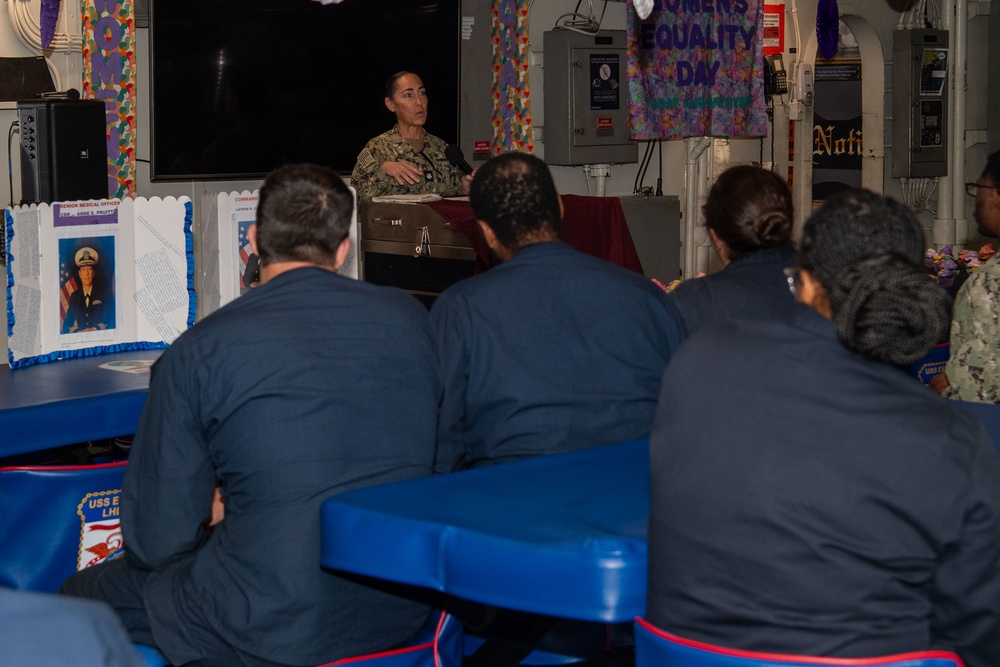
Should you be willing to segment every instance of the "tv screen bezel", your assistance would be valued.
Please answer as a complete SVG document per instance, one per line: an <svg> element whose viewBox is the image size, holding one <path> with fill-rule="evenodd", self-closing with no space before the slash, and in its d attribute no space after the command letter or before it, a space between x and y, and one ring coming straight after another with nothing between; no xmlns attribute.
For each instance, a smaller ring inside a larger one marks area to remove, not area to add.
<svg viewBox="0 0 1000 667"><path fill-rule="evenodd" d="M362 96L350 96L342 102L348 116L330 123L331 128L349 128L358 117L378 120L361 129L343 129L343 136L352 143L337 160L305 159L295 150L262 169L207 169L191 166L193 158L173 169L163 164L165 154L171 154L162 148L163 142L174 141L179 132L168 135L157 113L157 100L171 84L164 85L157 47L158 33L174 13L179 0L151 0L149 12L149 114L150 181L156 182L242 180L260 180L273 168L289 162L312 161L329 166L341 175L349 176L356 156L368 140L392 127L395 120L383 104L383 87L386 79L396 71L413 70L425 80L431 102L426 130L450 143L458 143L460 135L461 55L462 0L428 0L422 5L415 3L416 8L431 7L436 15L450 16L453 20L450 44L438 45L438 50L446 50L453 63L452 76L447 65L437 67L420 64L420 58L404 56L406 49L397 45L381 56L378 64L371 64L371 53L350 59L350 66L363 75L370 92ZM308 14L352 6L367 12L376 20L384 14L372 5L397 4L390 0L347 0L341 5L323 5L312 0L227 0L226 5L256 5L252 11L272 5L279 11L302 11ZM289 121L294 123L294 106L308 104L308 97L286 103ZM157 5L168 6L168 19L158 18ZM396 36L382 35L380 42L395 44ZM317 79L315 89L322 89L327 79ZM330 73L313 68L309 73L314 76ZM208 6L189 0L188 6ZM196 21L201 14L191 13L191 21ZM177 37L163 37L161 32L161 40L169 42ZM439 29L443 35L449 30L446 24ZM343 48L357 50L357 43ZM413 38L419 41L421 34L413 33ZM209 0L214 5L223 4L217 0ZM190 128L190 122L179 121L183 125ZM346 153L351 153L349 165ZM171 26L181 31L183 27ZM265 18L257 16L257 22Z"/></svg>

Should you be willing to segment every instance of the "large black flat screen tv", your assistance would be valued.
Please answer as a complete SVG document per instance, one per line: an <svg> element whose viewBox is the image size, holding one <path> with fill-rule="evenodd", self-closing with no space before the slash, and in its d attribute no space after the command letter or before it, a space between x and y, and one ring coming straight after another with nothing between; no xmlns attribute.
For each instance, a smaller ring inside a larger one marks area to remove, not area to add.
<svg viewBox="0 0 1000 667"><path fill-rule="evenodd" d="M345 0L340 4L323 5L313 0L153 0L150 10L151 177L153 181L254 179L287 162L315 162L347 175L367 140L391 128L395 119L384 106L384 83L390 75L403 69L421 75L430 95L427 130L452 144L458 141L461 0Z"/></svg>

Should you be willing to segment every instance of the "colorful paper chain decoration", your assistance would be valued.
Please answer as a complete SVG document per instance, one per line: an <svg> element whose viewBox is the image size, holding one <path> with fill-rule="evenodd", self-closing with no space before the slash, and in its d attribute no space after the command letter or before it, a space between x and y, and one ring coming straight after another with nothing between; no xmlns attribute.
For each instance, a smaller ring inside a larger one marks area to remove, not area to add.
<svg viewBox="0 0 1000 667"><path fill-rule="evenodd" d="M135 118L136 96L135 84L136 74L134 5L132 0L106 0L101 2L102 10L98 13L96 0L84 0L83 21L84 99L101 99L105 102L108 121L107 125L109 176L109 193L111 197L134 197L136 193L136 122Z"/></svg>
<svg viewBox="0 0 1000 667"><path fill-rule="evenodd" d="M493 59L493 132L492 153L496 155L505 152L515 151L532 153L534 149L531 130L530 96L528 82L528 38L527 23L529 0L494 0L492 7L491 36Z"/></svg>

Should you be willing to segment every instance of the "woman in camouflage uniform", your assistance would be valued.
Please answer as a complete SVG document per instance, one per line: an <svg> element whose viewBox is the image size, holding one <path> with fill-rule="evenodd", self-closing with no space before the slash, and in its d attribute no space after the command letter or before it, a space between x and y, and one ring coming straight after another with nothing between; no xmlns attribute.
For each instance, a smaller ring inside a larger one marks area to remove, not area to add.
<svg viewBox="0 0 1000 667"><path fill-rule="evenodd" d="M393 75L386 84L385 106L396 115L396 125L390 130L369 141L358 157L351 179L351 185L357 190L359 201L370 200L374 197L386 195L435 193L444 196L467 194L471 176L465 176L445 158L446 142L422 129L427 117L428 98L426 90L420 77L413 73L404 71Z"/></svg>

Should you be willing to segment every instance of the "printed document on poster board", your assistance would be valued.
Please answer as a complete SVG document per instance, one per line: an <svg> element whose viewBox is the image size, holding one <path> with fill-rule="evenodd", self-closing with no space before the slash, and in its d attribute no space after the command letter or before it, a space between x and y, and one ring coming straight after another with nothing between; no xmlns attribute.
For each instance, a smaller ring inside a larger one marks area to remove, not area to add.
<svg viewBox="0 0 1000 667"><path fill-rule="evenodd" d="M191 235L191 203L187 198L147 199L142 198L63 202L15 207L6 210L9 255L7 264L9 361L12 368L61 359L128 350L166 347L193 323L195 297L193 287L193 247Z"/></svg>
<svg viewBox="0 0 1000 667"><path fill-rule="evenodd" d="M254 253L249 241L248 230L256 221L259 190L210 194L203 197L199 241L203 258L202 271L202 317L206 316L252 289L250 285L244 284L244 276L250 256ZM349 230L351 242L351 251L338 273L349 278L358 279L357 244L357 221L356 192L349 188L356 199Z"/></svg>

